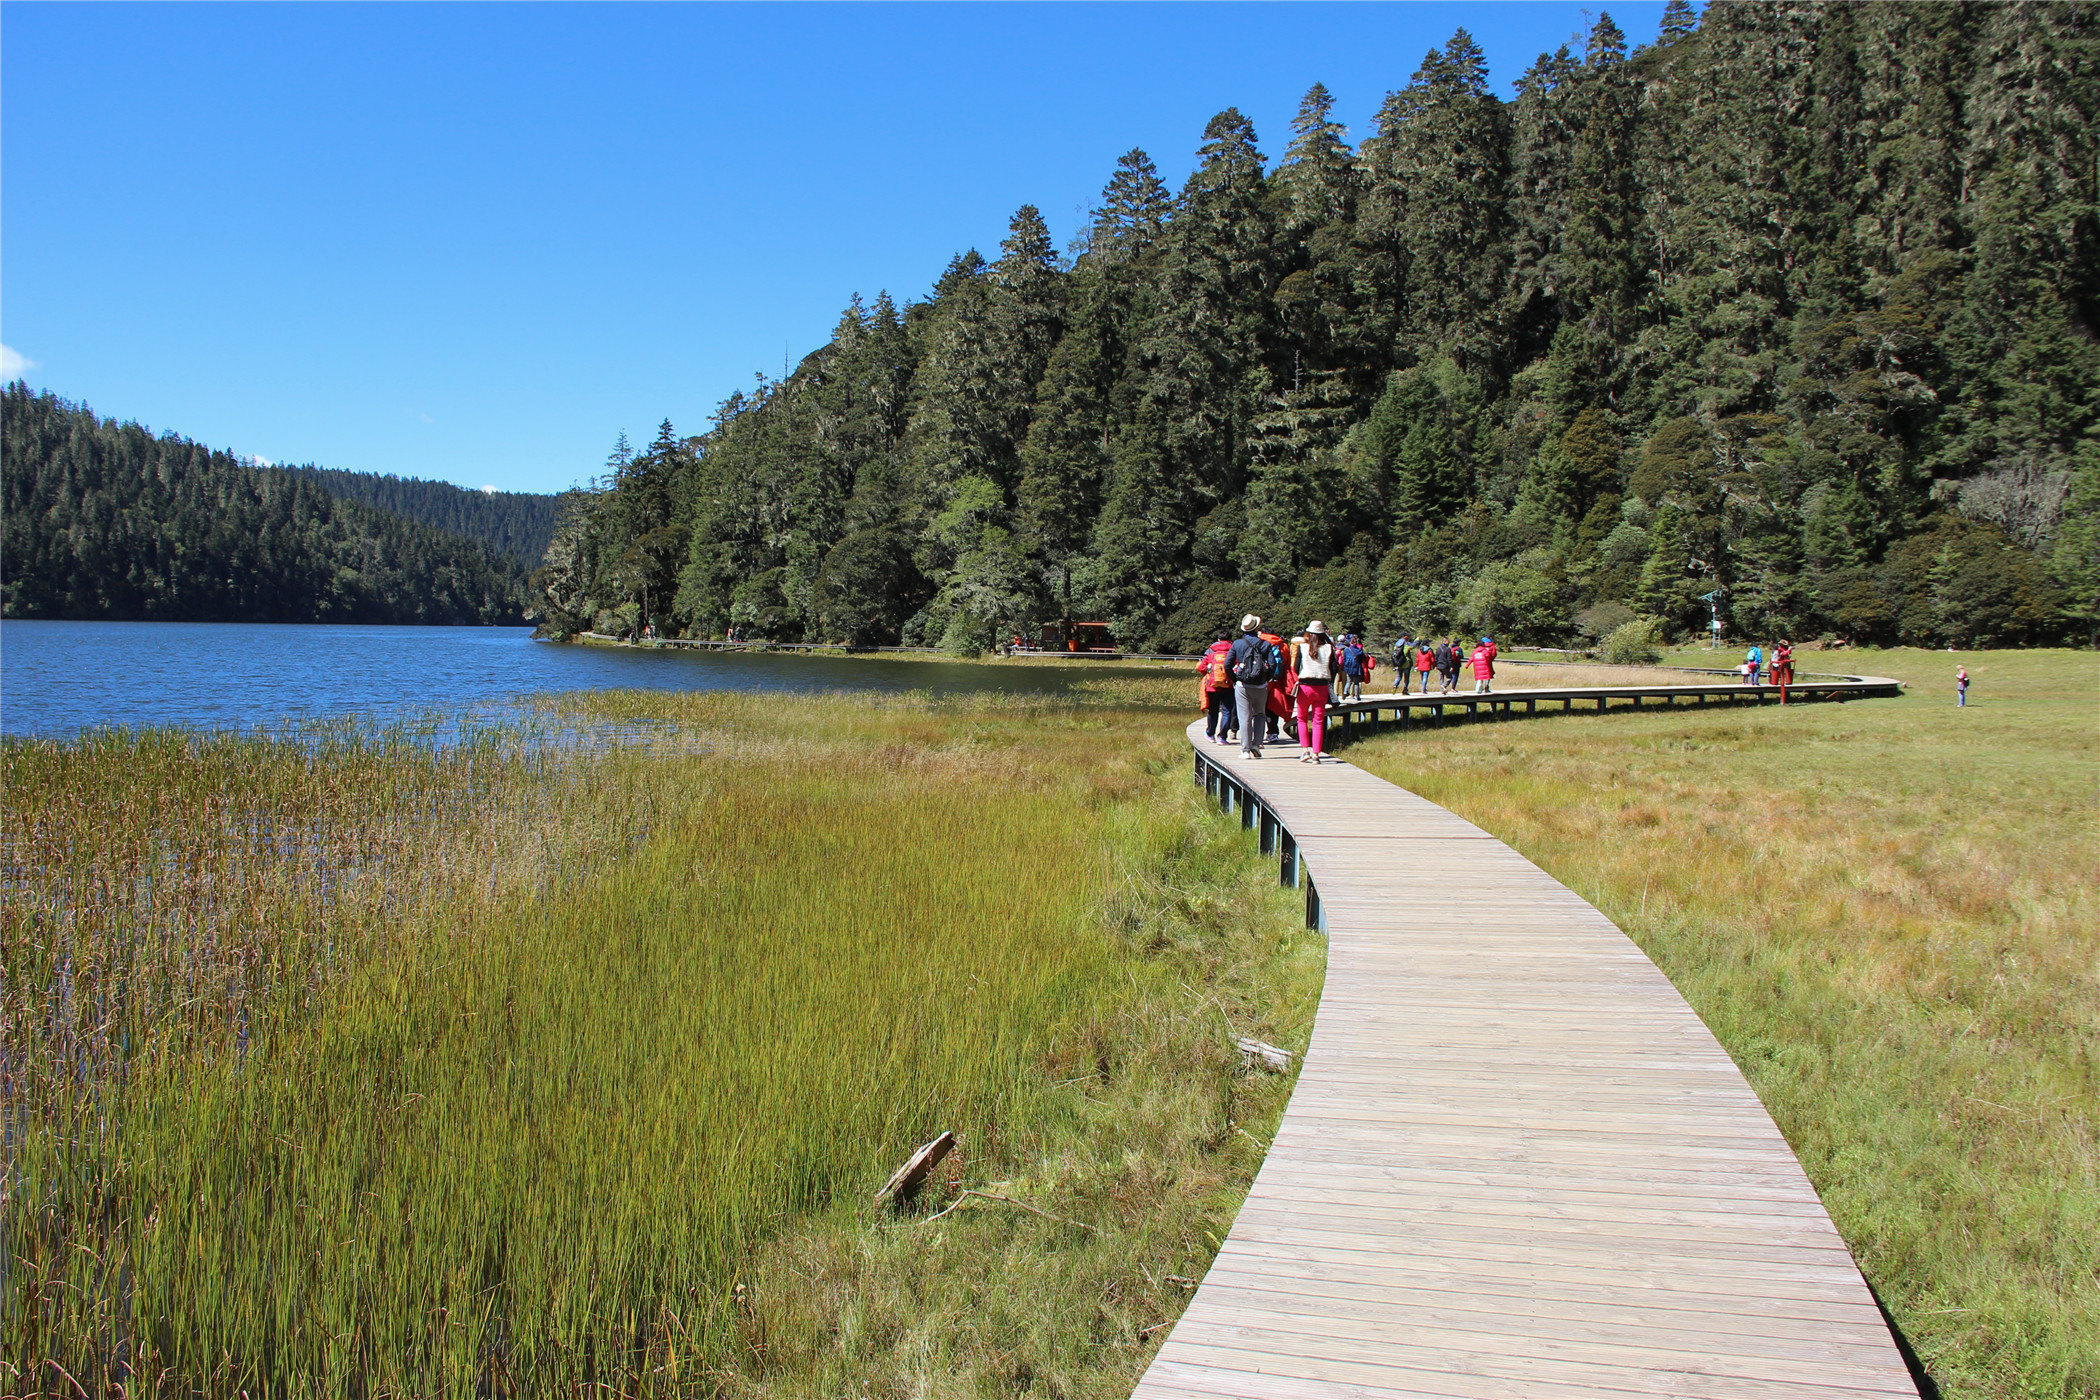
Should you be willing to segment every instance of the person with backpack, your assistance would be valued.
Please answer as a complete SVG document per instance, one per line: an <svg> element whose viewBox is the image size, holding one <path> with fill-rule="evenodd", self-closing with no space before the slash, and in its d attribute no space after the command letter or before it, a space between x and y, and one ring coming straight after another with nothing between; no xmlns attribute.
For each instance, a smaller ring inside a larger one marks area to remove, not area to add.
<svg viewBox="0 0 2100 1400"><path fill-rule="evenodd" d="M1241 636L1228 648L1227 669L1233 683L1238 715L1242 759L1260 759L1269 705L1269 692L1272 679L1279 677L1282 670L1281 656L1260 632L1262 619L1250 613L1241 619Z"/></svg>
<svg viewBox="0 0 2100 1400"><path fill-rule="evenodd" d="M1455 689L1458 664L1455 639L1447 638L1437 644L1434 654L1434 664L1439 677L1439 694L1451 693Z"/></svg>
<svg viewBox="0 0 2100 1400"><path fill-rule="evenodd" d="M1392 649L1392 657L1397 676L1399 688L1398 693L1402 695L1409 693L1410 678L1414 670L1414 652L1411 638L1405 632L1396 639Z"/></svg>
<svg viewBox="0 0 2100 1400"><path fill-rule="evenodd" d="M1337 660L1339 664L1339 682L1342 702L1360 701L1366 662L1370 657L1358 643L1354 634L1345 634L1337 650Z"/></svg>
<svg viewBox="0 0 2100 1400"><path fill-rule="evenodd" d="M1763 661L1761 649L1753 644L1746 653L1746 683L1753 686L1758 684Z"/></svg>
<svg viewBox="0 0 2100 1400"><path fill-rule="evenodd" d="M1283 724L1291 718L1292 704L1283 656L1285 643L1280 634L1264 628L1258 633L1269 645L1275 660L1268 689L1265 723L1267 742L1280 741Z"/></svg>
<svg viewBox="0 0 2100 1400"><path fill-rule="evenodd" d="M1229 668L1231 645L1229 634L1221 629L1215 635L1214 641L1198 664L1200 700L1206 714L1206 738L1221 744L1231 743L1237 728L1235 692Z"/></svg>
<svg viewBox="0 0 2100 1400"><path fill-rule="evenodd" d="M1325 719L1333 685L1343 673L1339 648L1332 642L1323 623L1317 620L1308 623L1302 635L1292 643L1285 661L1294 699L1301 762L1319 763L1324 755Z"/></svg>

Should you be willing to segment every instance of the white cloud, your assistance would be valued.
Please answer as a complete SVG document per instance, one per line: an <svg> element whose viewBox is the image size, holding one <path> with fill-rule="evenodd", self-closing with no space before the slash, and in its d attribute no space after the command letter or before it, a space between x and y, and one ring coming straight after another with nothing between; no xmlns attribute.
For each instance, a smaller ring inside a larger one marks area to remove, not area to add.
<svg viewBox="0 0 2100 1400"><path fill-rule="evenodd" d="M0 343L0 379L11 379L22 374L28 370L36 367L37 362L30 360L9 346Z"/></svg>
<svg viewBox="0 0 2100 1400"><path fill-rule="evenodd" d="M433 424L434 420L430 415L418 412L417 416L423 424Z"/></svg>
<svg viewBox="0 0 2100 1400"><path fill-rule="evenodd" d="M497 487L492 485L484 485L479 488L484 494L492 496L497 493Z"/></svg>

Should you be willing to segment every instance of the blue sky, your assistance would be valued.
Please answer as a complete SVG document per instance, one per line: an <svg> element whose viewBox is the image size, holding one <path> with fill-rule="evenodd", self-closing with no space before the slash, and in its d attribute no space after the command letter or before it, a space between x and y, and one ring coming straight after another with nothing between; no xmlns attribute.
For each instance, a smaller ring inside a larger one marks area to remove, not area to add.
<svg viewBox="0 0 2100 1400"><path fill-rule="evenodd" d="M7 372L109 414L265 458L525 490L558 490L597 472L619 431L645 442L663 417L695 433L729 392L822 344L851 293L917 298L965 246L993 255L1015 207L1038 204L1061 243L1073 236L1121 152L1142 145L1178 188L1210 115L1235 104L1252 119L1273 162L1305 88L1326 82L1355 140L1369 133L1377 105L1461 24L1472 30L1504 95L1537 54L1586 32L1596 8L1572 4L920 4L154 5L6 3L0 14L0 332ZM1654 39L1662 3L1609 7L1635 44Z"/></svg>

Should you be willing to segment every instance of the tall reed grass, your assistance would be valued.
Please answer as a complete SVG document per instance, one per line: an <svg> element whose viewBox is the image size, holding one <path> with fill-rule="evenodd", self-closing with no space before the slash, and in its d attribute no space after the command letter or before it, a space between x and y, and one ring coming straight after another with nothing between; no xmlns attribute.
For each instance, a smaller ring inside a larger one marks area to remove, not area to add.
<svg viewBox="0 0 2100 1400"><path fill-rule="evenodd" d="M0 1324L16 1390L260 1396L718 1392L738 1374L764 1241L812 1212L855 1207L914 1143L953 1128L986 1171L1073 1109L1074 1076L1108 1013L1159 982L1137 968L1157 953L1115 936L1122 812L1162 801L1157 745L1127 740L1141 713L1066 703L614 695L538 703L549 723L655 724L685 744L544 756L530 745L322 744L154 733L6 747L8 899L5 932L8 1163Z"/></svg>

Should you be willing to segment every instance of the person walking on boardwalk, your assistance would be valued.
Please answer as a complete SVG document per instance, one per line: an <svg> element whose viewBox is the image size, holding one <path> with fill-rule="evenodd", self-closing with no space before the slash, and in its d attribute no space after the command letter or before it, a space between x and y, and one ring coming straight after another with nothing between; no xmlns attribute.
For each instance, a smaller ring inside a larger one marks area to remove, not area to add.
<svg viewBox="0 0 2100 1400"><path fill-rule="evenodd" d="M1357 642L1354 634L1345 634L1337 650L1339 669L1338 681L1343 702L1361 701L1365 664L1369 659L1368 654Z"/></svg>
<svg viewBox="0 0 2100 1400"><path fill-rule="evenodd" d="M1793 657L1790 640L1782 639L1775 646L1771 662L1770 680L1779 688L1782 706L1788 704L1788 690L1794 679Z"/></svg>
<svg viewBox="0 0 2100 1400"><path fill-rule="evenodd" d="M1486 694L1491 692L1491 682L1494 675L1494 664L1496 650L1490 637L1483 636L1471 653L1470 664L1476 681L1475 694Z"/></svg>
<svg viewBox="0 0 2100 1400"><path fill-rule="evenodd" d="M1746 684L1758 685L1763 659L1761 648L1753 644L1746 653Z"/></svg>
<svg viewBox="0 0 2100 1400"><path fill-rule="evenodd" d="M1435 652L1429 640L1425 638L1416 643L1414 667L1419 679L1418 691L1423 697L1429 693L1430 675L1436 669Z"/></svg>
<svg viewBox="0 0 2100 1400"><path fill-rule="evenodd" d="M1966 694L1969 684L1969 678L1965 665L1959 665L1956 672L1957 707L1966 707Z"/></svg>
<svg viewBox="0 0 2100 1400"><path fill-rule="evenodd" d="M1414 653L1411 638L1403 632L1392 645L1392 658L1397 676L1399 694L1407 695L1414 668Z"/></svg>
<svg viewBox="0 0 2100 1400"><path fill-rule="evenodd" d="M1229 634L1221 629L1215 635L1215 639L1198 664L1200 703L1206 714L1206 737L1216 743L1230 743L1236 730L1236 697L1229 667L1231 644Z"/></svg>
<svg viewBox="0 0 2100 1400"><path fill-rule="evenodd" d="M1268 711L1270 683L1282 670L1281 659L1276 649L1260 634L1261 618L1250 613L1241 619L1241 636L1231 644L1228 654L1228 672L1232 679L1237 705L1242 759L1260 759Z"/></svg>
<svg viewBox="0 0 2100 1400"><path fill-rule="evenodd" d="M1258 635L1270 646L1272 654L1276 659L1271 674L1264 720L1267 740L1272 742L1280 740L1282 724L1291 716L1291 701L1283 657L1285 643L1281 634L1264 628Z"/></svg>
<svg viewBox="0 0 2100 1400"><path fill-rule="evenodd" d="M1293 690L1301 762L1319 763L1324 754L1325 719L1333 685L1341 670L1340 652L1328 635L1324 623L1315 620L1308 623L1303 634L1291 644L1287 660L1287 671Z"/></svg>
<svg viewBox="0 0 2100 1400"><path fill-rule="evenodd" d="M1448 638L1448 657L1444 670L1444 693L1455 693L1458 685L1461 669L1466 665L1467 654L1463 645L1456 637Z"/></svg>

